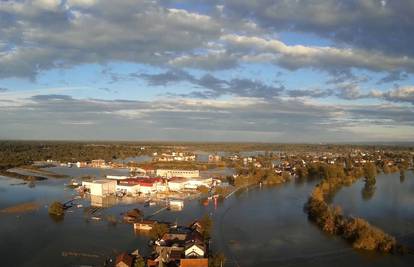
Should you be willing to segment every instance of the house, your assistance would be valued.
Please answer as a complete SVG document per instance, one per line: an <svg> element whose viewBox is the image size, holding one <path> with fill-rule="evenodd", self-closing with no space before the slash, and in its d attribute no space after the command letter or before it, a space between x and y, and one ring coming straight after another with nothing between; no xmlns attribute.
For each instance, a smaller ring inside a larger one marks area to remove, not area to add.
<svg viewBox="0 0 414 267"><path fill-rule="evenodd" d="M210 154L208 157L208 161L211 162L217 162L221 160L221 157L218 155L214 154Z"/></svg>
<svg viewBox="0 0 414 267"><path fill-rule="evenodd" d="M190 229L199 233L202 233L203 231L203 227L200 221L195 221L190 225Z"/></svg>
<svg viewBox="0 0 414 267"><path fill-rule="evenodd" d="M83 168L87 167L87 163L85 162L78 162L80 161L76 162L77 169L78 168Z"/></svg>
<svg viewBox="0 0 414 267"><path fill-rule="evenodd" d="M181 258L179 267L208 267L208 258L198 258L194 259L182 259Z"/></svg>
<svg viewBox="0 0 414 267"><path fill-rule="evenodd" d="M125 214L123 218L125 222L132 223L136 222L143 216L142 212L138 209L134 209L132 210L131 210L126 213Z"/></svg>
<svg viewBox="0 0 414 267"><path fill-rule="evenodd" d="M184 252L186 258L203 258L205 254L205 245L201 242L197 242L199 241L193 242L191 241L186 244Z"/></svg>
<svg viewBox="0 0 414 267"><path fill-rule="evenodd" d="M106 167L106 163L105 160L101 159L96 159L98 160L92 160L90 165L91 165L92 168L104 168Z"/></svg>
<svg viewBox="0 0 414 267"><path fill-rule="evenodd" d="M133 257L128 254L124 252L124 253L119 254L116 258L115 266L118 267L132 267L133 261Z"/></svg>

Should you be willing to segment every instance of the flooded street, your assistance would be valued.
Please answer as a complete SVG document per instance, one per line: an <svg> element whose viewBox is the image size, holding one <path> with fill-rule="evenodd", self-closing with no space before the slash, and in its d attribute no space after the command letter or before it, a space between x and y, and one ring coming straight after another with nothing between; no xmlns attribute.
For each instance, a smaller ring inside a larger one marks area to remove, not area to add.
<svg viewBox="0 0 414 267"><path fill-rule="evenodd" d="M275 187L259 187L236 193L215 207L214 202L205 207L198 200L186 201L183 211L161 211L151 218L155 219L187 224L207 213L211 215L214 221L214 229L212 247L214 251L221 251L225 253L227 260L226 266L301 266L305 265L320 266L412 266L414 262L414 255L384 255L356 252L342 239L324 234L308 220L302 208L315 183L297 184L293 182ZM107 256L112 256L121 251L131 251L137 248L144 254L149 252L147 237L135 234L132 225L120 223L114 226L105 221L92 221L83 208L71 208L62 221L54 221L47 213L47 205L56 200L66 201L75 197L75 192L63 186L70 179L53 179L37 182L34 187L23 185L11 185L23 181L4 177L0 177L0 209L26 202L37 202L41 208L37 211L20 214L0 213L0 229L2 266L71 266L88 265L101 266ZM364 183L360 181L349 187L344 188L334 197L334 202L342 206L345 213L361 216L370 222L397 236L398 240L408 245L414 245L414 211L413 207L414 178L412 172L407 172L404 182L400 181L399 174L383 175L377 177L376 191L370 199L363 198L361 191ZM143 203L133 203L123 200L115 206L99 209L96 214L103 218L109 215L113 215L120 219L120 214L132 208L140 208L147 217L162 207L144 207ZM102 170L57 168L56 172L71 175L101 175ZM76 201L85 207L89 206L89 199ZM85 254L81 256L67 255L63 252L75 252Z"/></svg>

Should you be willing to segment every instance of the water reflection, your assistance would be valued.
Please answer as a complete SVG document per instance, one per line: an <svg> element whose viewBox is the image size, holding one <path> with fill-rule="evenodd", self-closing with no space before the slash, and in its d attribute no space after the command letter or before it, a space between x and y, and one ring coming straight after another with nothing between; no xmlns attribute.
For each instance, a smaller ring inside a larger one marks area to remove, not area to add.
<svg viewBox="0 0 414 267"><path fill-rule="evenodd" d="M374 196L376 188L375 185L373 185L369 183L365 183L365 184L361 191L362 198L367 201L368 200L369 200Z"/></svg>
<svg viewBox="0 0 414 267"><path fill-rule="evenodd" d="M405 172L406 171L402 170L400 172L400 183L404 183L405 179Z"/></svg>
<svg viewBox="0 0 414 267"><path fill-rule="evenodd" d="M106 196L106 197L90 195L90 202L92 207L108 208L116 205L117 204L117 200L115 196Z"/></svg>
<svg viewBox="0 0 414 267"><path fill-rule="evenodd" d="M64 220L64 215L60 216L52 215L54 214L49 214L49 218L51 218L53 222L54 221L56 223L62 223Z"/></svg>

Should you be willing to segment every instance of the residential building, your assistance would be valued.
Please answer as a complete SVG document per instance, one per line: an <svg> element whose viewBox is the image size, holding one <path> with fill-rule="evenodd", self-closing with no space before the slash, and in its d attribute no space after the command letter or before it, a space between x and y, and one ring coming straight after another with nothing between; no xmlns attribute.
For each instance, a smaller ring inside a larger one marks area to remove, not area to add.
<svg viewBox="0 0 414 267"><path fill-rule="evenodd" d="M131 267L133 263L133 257L130 255L126 253L122 253L117 256L115 264L116 267Z"/></svg>
<svg viewBox="0 0 414 267"><path fill-rule="evenodd" d="M96 159L98 160L92 160L90 166L93 168L104 168L106 167L106 163L105 160L101 159Z"/></svg>

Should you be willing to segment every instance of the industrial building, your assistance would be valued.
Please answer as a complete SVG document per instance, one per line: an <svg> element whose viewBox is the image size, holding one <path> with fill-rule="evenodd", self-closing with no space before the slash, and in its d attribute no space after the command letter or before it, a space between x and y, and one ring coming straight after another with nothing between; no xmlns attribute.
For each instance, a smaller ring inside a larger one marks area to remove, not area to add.
<svg viewBox="0 0 414 267"><path fill-rule="evenodd" d="M177 177L192 178L198 178L200 175L199 170L183 170L165 169L157 169L156 172L156 176L167 178Z"/></svg>
<svg viewBox="0 0 414 267"><path fill-rule="evenodd" d="M113 180L95 180L90 182L86 181L82 181L82 185L85 189L89 190L90 194L96 196L106 196L110 195L115 194L116 190L117 182Z"/></svg>

